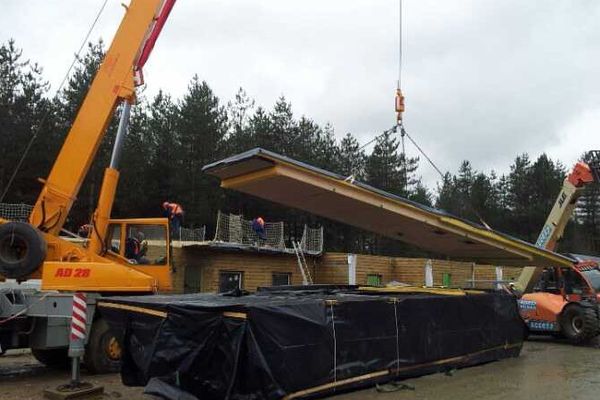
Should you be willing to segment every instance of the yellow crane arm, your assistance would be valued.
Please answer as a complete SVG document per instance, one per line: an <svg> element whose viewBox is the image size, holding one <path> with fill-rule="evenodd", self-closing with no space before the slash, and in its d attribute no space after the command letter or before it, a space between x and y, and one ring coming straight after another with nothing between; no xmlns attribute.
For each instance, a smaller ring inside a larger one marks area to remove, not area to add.
<svg viewBox="0 0 600 400"><path fill-rule="evenodd" d="M134 76L136 63L142 54L146 40L150 36L163 7L170 0L132 0L113 40L95 77L71 127L64 144L54 164L35 205L29 221L32 225L49 234L58 235L77 196L83 181L90 168L117 105L122 101L132 103L135 99L135 87Z"/></svg>

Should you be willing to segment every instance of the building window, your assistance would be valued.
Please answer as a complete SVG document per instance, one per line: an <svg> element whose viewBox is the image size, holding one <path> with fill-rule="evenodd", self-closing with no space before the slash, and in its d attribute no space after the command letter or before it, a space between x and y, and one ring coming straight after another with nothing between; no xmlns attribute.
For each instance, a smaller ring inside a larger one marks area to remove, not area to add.
<svg viewBox="0 0 600 400"><path fill-rule="evenodd" d="M225 272L220 272L219 277L219 293L228 292L237 289L242 289L242 279L243 275L242 272L235 272L223 271Z"/></svg>
<svg viewBox="0 0 600 400"><path fill-rule="evenodd" d="M442 286L446 287L450 287L452 284L452 275L449 273L443 273L442 280Z"/></svg>
<svg viewBox="0 0 600 400"><path fill-rule="evenodd" d="M382 279L382 275L378 274L368 274L367 277L367 285L374 286L381 286Z"/></svg>
<svg viewBox="0 0 600 400"><path fill-rule="evenodd" d="M291 273L273 273L272 276L272 286L277 286L290 285L291 283Z"/></svg>

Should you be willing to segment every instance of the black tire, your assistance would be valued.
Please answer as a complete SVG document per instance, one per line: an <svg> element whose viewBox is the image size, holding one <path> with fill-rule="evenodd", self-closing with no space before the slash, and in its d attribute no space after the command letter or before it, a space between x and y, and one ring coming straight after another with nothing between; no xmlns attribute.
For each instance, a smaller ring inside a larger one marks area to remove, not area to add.
<svg viewBox="0 0 600 400"><path fill-rule="evenodd" d="M96 374L111 373L120 371L120 347L115 337L109 329L108 325L104 319L98 318L92 325L88 343L86 347L84 358L84 363L89 372Z"/></svg>
<svg viewBox="0 0 600 400"><path fill-rule="evenodd" d="M563 311L559 319L561 333L569 340L574 343L584 343L597 336L600 332L600 322L595 308L582 306L573 304L574 305L568 305Z"/></svg>
<svg viewBox="0 0 600 400"><path fill-rule="evenodd" d="M14 279L23 279L37 270L42 264L46 257L47 249L46 242L41 232L29 224L21 222L10 222L0 225L0 274L7 278Z"/></svg>
<svg viewBox="0 0 600 400"><path fill-rule="evenodd" d="M530 331L530 330L526 324L524 324L523 333L523 341L524 341L528 340L531 332Z"/></svg>
<svg viewBox="0 0 600 400"><path fill-rule="evenodd" d="M32 354L36 360L50 368L65 369L70 366L70 359L68 356L68 348L56 348L52 349L31 349Z"/></svg>

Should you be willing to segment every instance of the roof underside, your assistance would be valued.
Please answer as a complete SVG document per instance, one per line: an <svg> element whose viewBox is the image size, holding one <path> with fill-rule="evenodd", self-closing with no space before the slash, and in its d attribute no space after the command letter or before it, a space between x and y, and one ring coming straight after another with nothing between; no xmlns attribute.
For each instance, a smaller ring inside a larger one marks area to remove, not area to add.
<svg viewBox="0 0 600 400"><path fill-rule="evenodd" d="M533 245L501 233L453 216L443 211L430 208L358 182L350 183L340 176L262 149L256 149L205 166L203 171L221 179L221 186L308 212L415 245L421 248L456 259L496 265L527 266L547 266L572 265L572 260L564 256L538 248Z"/></svg>

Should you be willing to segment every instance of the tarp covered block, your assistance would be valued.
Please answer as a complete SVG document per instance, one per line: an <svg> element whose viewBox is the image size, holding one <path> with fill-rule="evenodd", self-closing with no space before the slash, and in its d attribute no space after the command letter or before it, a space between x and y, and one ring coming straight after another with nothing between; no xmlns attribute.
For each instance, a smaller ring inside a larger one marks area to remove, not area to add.
<svg viewBox="0 0 600 400"><path fill-rule="evenodd" d="M122 379L126 385L148 385L147 390L169 398L187 396L191 399L287 399L320 396L385 381L471 365L518 355L522 346L524 325L519 316L515 298L507 293L487 292L457 296L426 294L364 292L349 288L332 290L311 290L267 291L247 296L233 297L211 294L111 298L100 303L100 310L123 345Z"/></svg>

